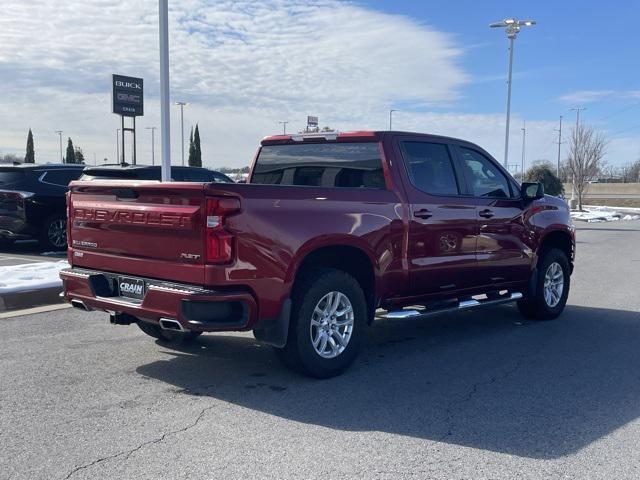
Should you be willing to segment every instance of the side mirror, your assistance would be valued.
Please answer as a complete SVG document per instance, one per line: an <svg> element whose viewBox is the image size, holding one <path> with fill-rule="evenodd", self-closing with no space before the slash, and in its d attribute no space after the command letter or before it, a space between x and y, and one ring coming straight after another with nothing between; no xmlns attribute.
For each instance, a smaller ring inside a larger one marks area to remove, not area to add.
<svg viewBox="0 0 640 480"><path fill-rule="evenodd" d="M521 185L521 197L525 200L533 200L540 199L544 197L544 188L541 183L533 182L523 182Z"/></svg>

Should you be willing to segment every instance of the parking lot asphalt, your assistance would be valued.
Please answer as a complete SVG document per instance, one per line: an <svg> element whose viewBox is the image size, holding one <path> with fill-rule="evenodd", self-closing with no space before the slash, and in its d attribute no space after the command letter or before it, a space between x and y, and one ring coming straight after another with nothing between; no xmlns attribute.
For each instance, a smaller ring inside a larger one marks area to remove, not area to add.
<svg viewBox="0 0 640 480"><path fill-rule="evenodd" d="M66 252L48 252L41 249L37 241L20 241L11 245L0 247L0 267L33 263L47 261L58 261L66 258Z"/></svg>
<svg viewBox="0 0 640 480"><path fill-rule="evenodd" d="M106 314L64 310L0 320L0 479L166 479L220 478L503 479L525 478L640 479L640 221L579 225L576 265L567 310L557 321L526 322L512 305L452 314L424 320L375 321L367 347L351 369L341 377L320 381L297 376L280 365L270 348L258 344L250 334L205 335L189 346L170 346L155 342L134 327L110 327Z"/></svg>

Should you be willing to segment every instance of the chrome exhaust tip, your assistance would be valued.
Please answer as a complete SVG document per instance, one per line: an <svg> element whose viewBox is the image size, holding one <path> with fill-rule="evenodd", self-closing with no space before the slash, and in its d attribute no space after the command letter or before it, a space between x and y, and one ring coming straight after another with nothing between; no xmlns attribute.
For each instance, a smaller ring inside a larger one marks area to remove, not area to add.
<svg viewBox="0 0 640 480"><path fill-rule="evenodd" d="M74 308L84 311L88 312L92 310L91 308L84 304L84 302L80 300L76 299L72 299L71 298L70 303Z"/></svg>
<svg viewBox="0 0 640 480"><path fill-rule="evenodd" d="M183 326L177 320L173 319L161 318L159 322L161 328L165 330L184 332L185 330Z"/></svg>

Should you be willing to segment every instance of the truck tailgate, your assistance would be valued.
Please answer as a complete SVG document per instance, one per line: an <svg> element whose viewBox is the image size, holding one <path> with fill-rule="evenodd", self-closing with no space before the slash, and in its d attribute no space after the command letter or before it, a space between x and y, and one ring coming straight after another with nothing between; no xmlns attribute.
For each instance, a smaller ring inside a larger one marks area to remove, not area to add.
<svg viewBox="0 0 640 480"><path fill-rule="evenodd" d="M192 183L166 183L125 181L73 182L68 202L69 216L69 261L75 266L197 284L202 284L204 277L204 224L203 219L204 197L204 185Z"/></svg>

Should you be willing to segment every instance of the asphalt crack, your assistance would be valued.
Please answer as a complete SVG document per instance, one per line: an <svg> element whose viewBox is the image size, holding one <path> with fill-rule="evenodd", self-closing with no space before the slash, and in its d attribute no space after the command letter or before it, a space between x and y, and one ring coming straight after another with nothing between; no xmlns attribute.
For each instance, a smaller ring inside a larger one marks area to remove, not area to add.
<svg viewBox="0 0 640 480"><path fill-rule="evenodd" d="M514 374L519 370L527 363L533 363L531 360L539 354L543 348L542 345L533 352L529 354L525 354L518 358L512 367L503 371L500 375L496 375L487 380L474 383L466 395L461 399L455 402L451 402L447 405L446 416L443 422L447 427L447 431L440 439L441 442L452 436L454 427L454 413L460 406L470 402L477 393L481 387L492 385L499 381L505 380Z"/></svg>
<svg viewBox="0 0 640 480"><path fill-rule="evenodd" d="M206 412L214 408L216 405L203 408L194 421L190 424L182 428L163 433L160 437L146 441L133 448L110 455L96 459L86 464L78 466L71 470L64 478L64 480L68 480L78 472L92 467L103 462L122 457L126 460L133 454L147 446L163 442L168 437L182 433L196 426L204 416Z"/></svg>

